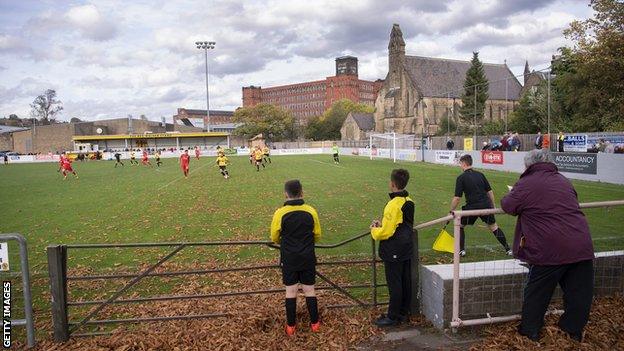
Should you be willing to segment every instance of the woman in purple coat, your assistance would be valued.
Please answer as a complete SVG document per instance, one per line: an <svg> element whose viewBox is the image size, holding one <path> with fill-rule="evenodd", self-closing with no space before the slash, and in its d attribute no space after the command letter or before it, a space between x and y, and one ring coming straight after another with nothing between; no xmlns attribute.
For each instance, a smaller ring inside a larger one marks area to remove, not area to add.
<svg viewBox="0 0 624 351"><path fill-rule="evenodd" d="M519 333L537 342L544 320L544 316L556 286L561 285L565 311L559 321L559 327L574 339L581 342L583 330L588 320L593 297L594 272L593 267L594 251L587 221L579 206L576 192L568 179L559 173L549 150L541 149L528 152L524 159L526 169L512 189L501 201L502 208L506 213L518 216L514 238L513 251L515 257L529 264L529 272L525 289Z"/></svg>

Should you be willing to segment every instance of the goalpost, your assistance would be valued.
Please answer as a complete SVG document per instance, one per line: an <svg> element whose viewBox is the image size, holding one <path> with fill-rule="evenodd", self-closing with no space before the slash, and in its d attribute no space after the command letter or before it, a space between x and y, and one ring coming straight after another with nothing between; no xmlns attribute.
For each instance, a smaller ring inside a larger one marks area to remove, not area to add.
<svg viewBox="0 0 624 351"><path fill-rule="evenodd" d="M370 159L372 160L374 156L379 158L384 157L384 150L388 149L390 153L388 157L393 159L393 162L396 162L397 156L397 150L404 149L414 149L415 135L403 134L391 132L393 133L382 133L384 134L372 133L369 136L369 141ZM373 149L376 149L376 155L373 154Z"/></svg>

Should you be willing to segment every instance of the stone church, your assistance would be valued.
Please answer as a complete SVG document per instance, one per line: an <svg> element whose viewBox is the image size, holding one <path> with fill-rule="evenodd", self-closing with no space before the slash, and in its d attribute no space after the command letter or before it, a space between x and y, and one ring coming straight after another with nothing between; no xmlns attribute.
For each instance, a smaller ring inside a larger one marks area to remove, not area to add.
<svg viewBox="0 0 624 351"><path fill-rule="evenodd" d="M391 31L389 46L389 70L375 102L376 110L374 114L375 132L381 133L390 132L409 134L435 134L442 119L449 115L456 122L459 117L459 110L466 72L470 66L470 61L406 55L402 32L398 24L394 24ZM517 104L521 94L522 86L505 63L501 64L483 63L485 74L489 82L489 98L486 102L485 121L498 120L505 120Z"/></svg>

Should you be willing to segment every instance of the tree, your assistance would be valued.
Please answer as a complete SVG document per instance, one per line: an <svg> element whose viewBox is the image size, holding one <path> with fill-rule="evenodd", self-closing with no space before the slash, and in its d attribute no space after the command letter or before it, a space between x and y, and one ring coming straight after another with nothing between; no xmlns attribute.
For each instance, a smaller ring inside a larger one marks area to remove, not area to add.
<svg viewBox="0 0 624 351"><path fill-rule="evenodd" d="M56 99L56 90L48 89L42 94L36 97L32 104L30 104L32 117L39 120L43 124L49 124L55 122L55 117L59 112L63 110L62 102Z"/></svg>
<svg viewBox="0 0 624 351"><path fill-rule="evenodd" d="M82 122L82 120L76 117L72 117L70 120L71 123L75 123Z"/></svg>
<svg viewBox="0 0 624 351"><path fill-rule="evenodd" d="M236 110L233 116L233 122L244 124L234 129L234 134L246 138L250 138L261 133L264 137L274 141L278 141L286 139L292 139L296 138L296 129L293 116L290 112L272 104L263 103L250 107L243 107Z"/></svg>
<svg viewBox="0 0 624 351"><path fill-rule="evenodd" d="M332 104L332 105L322 116L318 116L309 120L305 132L305 137L314 140L336 140L341 138L340 130L348 114L352 112L370 113L374 112L374 107L360 103L356 103L348 99L340 99Z"/></svg>
<svg viewBox="0 0 624 351"><path fill-rule="evenodd" d="M20 120L20 118L15 114L10 114L8 119L11 120Z"/></svg>
<svg viewBox="0 0 624 351"><path fill-rule="evenodd" d="M501 135L505 132L504 129L504 125L503 121L499 120L494 120L483 124L482 128L481 129L481 134L484 135Z"/></svg>
<svg viewBox="0 0 624 351"><path fill-rule="evenodd" d="M539 85L533 87L525 92L521 98L518 105L510 115L509 129L521 133L527 133L529 134L548 130L548 87L546 81L542 81ZM550 121L551 131L567 129L563 126L561 107L556 101L555 97L560 95L557 80L551 81L551 114Z"/></svg>
<svg viewBox="0 0 624 351"><path fill-rule="evenodd" d="M553 64L553 71L556 75L555 79L560 90L560 95L556 96L557 103L561 104L565 124L576 131L612 131L624 129L624 85L624 3L617 0L593 0L589 3L595 14L593 18L581 21L573 21L563 34L574 43L573 48L560 48L561 55Z"/></svg>
<svg viewBox="0 0 624 351"><path fill-rule="evenodd" d="M473 52L473 56L470 67L467 71L464 83L464 91L461 96L462 101L462 105L459 110L460 117L464 122L473 126L474 129L484 118L485 102L489 99L488 92L489 84L484 72L483 64L478 57L478 52ZM475 108L475 91L476 93L476 111Z"/></svg>
<svg viewBox="0 0 624 351"><path fill-rule="evenodd" d="M440 136L447 135L449 129L451 134L456 134L457 132L457 125L453 119L454 118L449 118L449 116L445 116L440 119L440 122L439 127L436 134L436 135Z"/></svg>

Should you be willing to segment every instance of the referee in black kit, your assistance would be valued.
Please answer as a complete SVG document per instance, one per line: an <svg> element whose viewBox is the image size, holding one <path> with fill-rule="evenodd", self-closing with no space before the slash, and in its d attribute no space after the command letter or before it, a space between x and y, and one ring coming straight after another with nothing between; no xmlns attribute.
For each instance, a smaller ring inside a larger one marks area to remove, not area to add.
<svg viewBox="0 0 624 351"><path fill-rule="evenodd" d="M466 194L466 204L462 206L462 210L468 210L489 209L494 208L495 201L493 192L489 183L485 176L472 168L473 161L471 155L467 154L460 157L459 162L462 169L463 173L457 177L454 196L451 201L450 211L453 212L459 204L463 195ZM505 235L496 223L494 215L484 215L482 216L470 216L461 218L460 239L460 256L466 256L465 243L465 236L464 227L467 225L473 225L476 221L477 217L486 223L496 238L504 248L508 256L513 254L506 240Z"/></svg>

